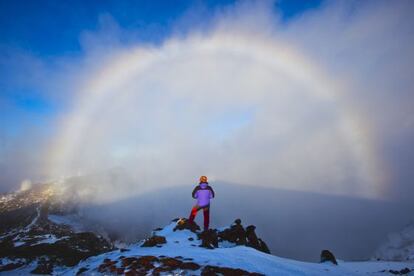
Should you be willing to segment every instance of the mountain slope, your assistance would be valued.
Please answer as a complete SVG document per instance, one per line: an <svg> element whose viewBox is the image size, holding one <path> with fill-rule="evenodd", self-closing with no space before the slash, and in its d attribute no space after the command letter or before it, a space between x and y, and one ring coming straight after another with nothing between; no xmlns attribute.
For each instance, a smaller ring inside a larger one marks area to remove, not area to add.
<svg viewBox="0 0 414 276"><path fill-rule="evenodd" d="M20 268L29 269L24 273L49 274L60 269L74 266L84 259L113 249L112 244L98 234L77 229L71 221L62 221L62 218L75 217L70 206L63 203L55 195L55 186L50 184L36 186L27 190L0 197L0 274L8 271L12 274Z"/></svg>
<svg viewBox="0 0 414 276"><path fill-rule="evenodd" d="M413 274L414 262L389 262L379 261L357 262L338 262L340 264L303 262L271 255L266 243L257 237L254 226L243 227L240 220L236 220L230 227L211 229L206 232L201 232L195 223L189 223L184 219L176 219L163 228L154 229L149 238L116 249L113 244L95 231L86 231L85 222L76 210L77 206L71 200L63 202L55 186L51 184L35 186L28 190L0 197L0 275L50 274L55 275L106 275L110 274L141 275L314 275L366 275ZM108 218L117 216L105 213Z"/></svg>
<svg viewBox="0 0 414 276"><path fill-rule="evenodd" d="M128 275L149 275L161 273L167 275L217 275L221 273L225 275L359 275L380 275L389 274L390 271L399 272L408 267L407 273L414 269L414 263L376 262L340 262L337 266L331 263L310 263L281 258L260 251L245 245L237 245L228 241L219 241L217 248L211 249L202 247L203 239L199 239L199 232L193 232L187 229L180 230L176 229L180 222L174 221L162 229L158 229L152 233L152 237L159 239L159 243L155 242L152 246L142 246L152 239L145 240L121 250L117 250L92 257L82 262L78 266L66 271L64 275L72 275L82 271L87 275L93 275L100 272L105 273L116 272ZM222 227L218 232L226 230ZM164 243L161 237L166 237Z"/></svg>

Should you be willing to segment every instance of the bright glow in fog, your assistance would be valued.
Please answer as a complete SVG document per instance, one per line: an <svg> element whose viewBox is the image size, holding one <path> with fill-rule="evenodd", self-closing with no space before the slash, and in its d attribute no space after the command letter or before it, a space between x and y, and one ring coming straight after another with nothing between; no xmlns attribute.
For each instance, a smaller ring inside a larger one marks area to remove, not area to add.
<svg viewBox="0 0 414 276"><path fill-rule="evenodd" d="M62 124L62 131L50 153L52 168L48 168L55 177L63 175L89 175L114 170L121 171L117 176L88 181L83 192L99 201L111 201L165 186L192 184L200 174L208 174L213 181L217 179L249 185L256 185L298 190L372 197L381 197L383 167L371 147L370 129L358 116L357 111L352 109L343 96L347 89L344 83L329 74L314 61L276 39L268 36L238 32L233 34L217 31L207 36L192 35L185 39L171 39L158 48L139 47L123 50L92 75L86 84L78 88L81 96L74 111Z"/></svg>

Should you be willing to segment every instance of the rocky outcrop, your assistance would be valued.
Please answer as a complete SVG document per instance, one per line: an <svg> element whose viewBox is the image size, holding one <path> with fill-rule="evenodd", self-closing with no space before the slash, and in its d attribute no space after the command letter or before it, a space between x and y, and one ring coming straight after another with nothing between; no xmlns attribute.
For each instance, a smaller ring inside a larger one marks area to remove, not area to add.
<svg viewBox="0 0 414 276"><path fill-rule="evenodd" d="M145 240L141 246L142 247L148 247L161 246L161 245L166 243L166 241L165 237L161 236L153 236Z"/></svg>
<svg viewBox="0 0 414 276"><path fill-rule="evenodd" d="M323 250L321 253L320 257L320 261L321 263L326 262L330 262L336 265L338 265L337 261L333 253L328 250Z"/></svg>
<svg viewBox="0 0 414 276"><path fill-rule="evenodd" d="M70 219L67 225L66 215L72 214L75 205L71 204L66 208L67 203L54 198L53 185L34 186L35 187L26 191L0 197L0 272L7 271L11 272L16 269L26 269L28 273L46 275L56 274L63 269L72 269L71 274L81 275L90 273L137 275L161 275L182 272L190 274L197 270L197 274L208 275L259 275L241 269L210 265L204 261L199 263L188 257L158 255L154 256L139 256L133 255L134 250L128 249L119 249L119 254L124 256L111 259L106 255L99 267L92 267L80 262L92 256L96 256L110 251L115 252L113 245L101 236L92 232L78 232L82 230L72 228ZM154 229L152 236L137 244L137 247L155 247L148 250L163 250L165 246L171 248L171 245L195 247L199 246L210 249L243 245L255 248L263 252L269 253L264 243L257 237L254 226L243 227L240 219L224 230L210 229L206 231L201 231L199 225L182 218L176 220L165 228ZM174 236L175 231L190 230L183 236L181 232ZM63 218L63 224L59 218Z"/></svg>
<svg viewBox="0 0 414 276"><path fill-rule="evenodd" d="M175 229L174 227L174 231L187 229L195 233L197 233L200 229L200 228L194 221L192 222L185 218L177 218L172 221L177 223Z"/></svg>
<svg viewBox="0 0 414 276"><path fill-rule="evenodd" d="M180 271L180 275L186 275L197 270L201 270L201 275L208 275L255 276L263 275L261 274L247 271L240 269L208 265L202 266L194 262L187 261L181 257L161 257L151 256L129 257L122 256L117 260L106 259L99 265L98 272L105 274L111 274L140 275L167 275L174 274L175 271Z"/></svg>
<svg viewBox="0 0 414 276"><path fill-rule="evenodd" d="M256 227L253 225L246 226L246 230L242 225L240 219L236 219L232 225L228 228L224 230L217 233L218 239L220 241L227 241L233 243L237 245L243 245L251 247L263 252L270 254L270 250L266 244L262 239L258 238L255 232Z"/></svg>
<svg viewBox="0 0 414 276"><path fill-rule="evenodd" d="M218 240L218 236L216 230L210 229L206 231L204 231L198 234L198 238L202 240L201 247L202 247L210 249L218 248L219 247Z"/></svg>

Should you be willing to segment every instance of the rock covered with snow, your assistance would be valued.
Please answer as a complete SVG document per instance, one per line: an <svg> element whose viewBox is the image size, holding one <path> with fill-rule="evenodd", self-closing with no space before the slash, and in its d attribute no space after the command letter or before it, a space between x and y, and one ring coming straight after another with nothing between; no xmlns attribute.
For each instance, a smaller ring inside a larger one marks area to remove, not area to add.
<svg viewBox="0 0 414 276"><path fill-rule="evenodd" d="M228 227L206 231L193 230L197 228L185 219L176 219L163 228L158 228L154 230L149 238L132 245L96 256L88 258L69 270L65 271L62 275L74 275L80 273L84 275L109 275L113 274L132 275L289 275L382 275L399 271L412 271L414 264L381 262L341 262L337 265L330 263L310 263L281 258L261 251L247 245L248 241L244 242L242 238L231 236L231 239L221 239L218 234L237 225L241 225L240 220ZM214 235L218 239L211 242L209 247L204 246L204 235ZM144 246L152 237L156 237L150 246Z"/></svg>
<svg viewBox="0 0 414 276"><path fill-rule="evenodd" d="M387 241L381 245L374 255L374 259L382 260L395 261L414 261L414 222L405 227L402 231L395 233L390 234Z"/></svg>

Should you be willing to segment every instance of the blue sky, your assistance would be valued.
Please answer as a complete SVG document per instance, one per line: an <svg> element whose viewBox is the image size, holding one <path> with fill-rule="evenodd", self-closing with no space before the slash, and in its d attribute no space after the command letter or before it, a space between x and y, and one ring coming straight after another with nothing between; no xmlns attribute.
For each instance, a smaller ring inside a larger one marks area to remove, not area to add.
<svg viewBox="0 0 414 276"><path fill-rule="evenodd" d="M216 11L234 4L234 0L218 0L196 1L179 0L173 1L112 1L106 0L88 1L14 1L0 0L0 56L2 60L0 64L0 120L2 132L10 135L18 133L19 129L23 129L23 125L43 124L58 114L60 109L64 108L65 103L61 101L52 101L44 95L41 87L36 87L16 76L20 74L31 74L39 68L19 68L21 59L15 59L13 55L31 56L47 64L55 58L82 56L83 51L80 39L85 31L95 32L99 27L99 18L103 15L110 15L123 30L130 30L139 31L139 42L154 43L159 43L172 32L172 26L191 11L207 18ZM298 0L282 0L274 2L273 7L281 13L282 17L286 22L307 10L316 8L321 4L321 0L302 1Z"/></svg>
<svg viewBox="0 0 414 276"><path fill-rule="evenodd" d="M84 30L92 30L97 28L99 15L107 13L111 15L123 29L139 29L151 27L159 33L155 36L148 33L144 35L144 39L150 40L157 40L168 34L172 23L179 18L187 11L191 9L204 10L204 15L208 15L211 11L233 4L235 0L218 0L196 1L179 0L171 1L133 1L129 0L119 1L112 1L106 0L96 1L9 1L1 0L0 5L0 25L1 43L15 47L25 49L42 56L59 55L66 53L75 53L81 51L79 40L79 34ZM274 7L282 12L283 16L286 20L306 10L320 5L321 0L284 0L275 2Z"/></svg>

